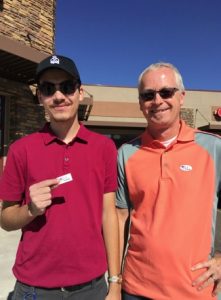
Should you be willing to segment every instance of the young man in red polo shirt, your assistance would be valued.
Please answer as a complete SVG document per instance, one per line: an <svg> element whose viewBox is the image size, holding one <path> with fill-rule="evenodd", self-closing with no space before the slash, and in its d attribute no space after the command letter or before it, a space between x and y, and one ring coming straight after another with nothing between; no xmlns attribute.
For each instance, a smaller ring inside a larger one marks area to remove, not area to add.
<svg viewBox="0 0 221 300"><path fill-rule="evenodd" d="M8 152L7 161L0 183L0 197L3 201L1 220L2 227L8 231L22 229L22 235L19 245L13 271L17 281L12 299L21 300L28 299L51 300L69 299L78 300L120 300L120 285L118 249L118 225L115 207L116 173L116 149L112 141L104 136L91 132L78 122L78 109L80 101L83 100L83 91L79 73L73 61L66 57L54 55L43 60L38 66L36 75L38 100L45 108L50 120L43 129L19 140L12 144ZM109 288L108 293L104 274L108 268Z"/></svg>
<svg viewBox="0 0 221 300"><path fill-rule="evenodd" d="M145 132L137 138L123 145L119 151L119 189L117 193L117 200L122 240L123 242L125 223L129 213L130 217L129 239L127 245L123 271L123 300L213 300L221 285L221 260L215 252L214 245L215 228L218 197L221 191L221 138L217 136L188 127L180 118L180 109L184 101L185 93L181 75L173 65L165 63L158 63L150 66L141 73L138 86L140 108L148 122Z"/></svg>

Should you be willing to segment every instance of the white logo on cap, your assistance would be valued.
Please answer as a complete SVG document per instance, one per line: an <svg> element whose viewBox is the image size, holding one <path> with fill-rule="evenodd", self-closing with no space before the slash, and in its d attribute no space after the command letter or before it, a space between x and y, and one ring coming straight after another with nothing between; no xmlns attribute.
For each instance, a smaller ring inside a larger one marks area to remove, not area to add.
<svg viewBox="0 0 221 300"><path fill-rule="evenodd" d="M52 56L51 60L50 58L50 63L53 64L59 64L59 58L56 56Z"/></svg>
<svg viewBox="0 0 221 300"><path fill-rule="evenodd" d="M192 166L188 165L181 165L180 168L180 170L187 172L192 171Z"/></svg>

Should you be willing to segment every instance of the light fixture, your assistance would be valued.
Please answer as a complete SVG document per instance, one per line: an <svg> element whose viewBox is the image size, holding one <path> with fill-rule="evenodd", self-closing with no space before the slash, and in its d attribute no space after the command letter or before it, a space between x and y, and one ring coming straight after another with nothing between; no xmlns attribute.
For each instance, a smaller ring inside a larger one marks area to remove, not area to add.
<svg viewBox="0 0 221 300"><path fill-rule="evenodd" d="M221 120L221 107L217 108L216 108L213 113L216 118Z"/></svg>

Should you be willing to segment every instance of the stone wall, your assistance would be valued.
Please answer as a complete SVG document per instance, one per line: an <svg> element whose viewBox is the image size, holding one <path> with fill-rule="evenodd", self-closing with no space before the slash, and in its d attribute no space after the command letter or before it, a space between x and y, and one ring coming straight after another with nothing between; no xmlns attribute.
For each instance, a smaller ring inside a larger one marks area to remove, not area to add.
<svg viewBox="0 0 221 300"><path fill-rule="evenodd" d="M34 98L34 92L28 85L16 82L11 81L6 79L0 78L0 90L6 94L5 101L8 102L9 111L6 115L6 123L9 124L8 129L7 136L7 140L6 151L11 142L21 137L31 133L37 130L42 127L45 121L44 113L44 109L40 106ZM7 93L10 89L10 94Z"/></svg>
<svg viewBox="0 0 221 300"><path fill-rule="evenodd" d="M13 141L21 137L29 134L36 131L42 127L45 121L43 108L38 105L34 103L32 98L28 98L24 99L23 97L10 97L10 121L9 140L9 144Z"/></svg>
<svg viewBox="0 0 221 300"><path fill-rule="evenodd" d="M181 108L181 112L180 113L181 119L183 119L190 127L194 128L195 126L195 109L191 108Z"/></svg>
<svg viewBox="0 0 221 300"><path fill-rule="evenodd" d="M3 0L3 8L0 12L0 34L12 39L23 43L33 48L50 54L54 52L54 42L55 24L55 20L56 0L30 0L26 1L22 0Z"/></svg>

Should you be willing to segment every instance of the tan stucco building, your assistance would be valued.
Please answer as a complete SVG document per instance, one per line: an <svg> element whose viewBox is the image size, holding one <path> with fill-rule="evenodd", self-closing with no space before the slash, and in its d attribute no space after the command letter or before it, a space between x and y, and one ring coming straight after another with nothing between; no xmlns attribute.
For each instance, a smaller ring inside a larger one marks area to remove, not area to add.
<svg viewBox="0 0 221 300"><path fill-rule="evenodd" d="M93 101L88 119L87 120L86 125L98 131L111 135L116 141L119 144L131 137L131 138L143 131L144 127L146 127L146 121L139 109L137 88L119 87L85 85L85 89L88 94L92 95ZM221 117L214 115L221 106L221 91L186 90L185 102L181 112L181 116L190 126L204 130L210 131L214 133L221 134Z"/></svg>

